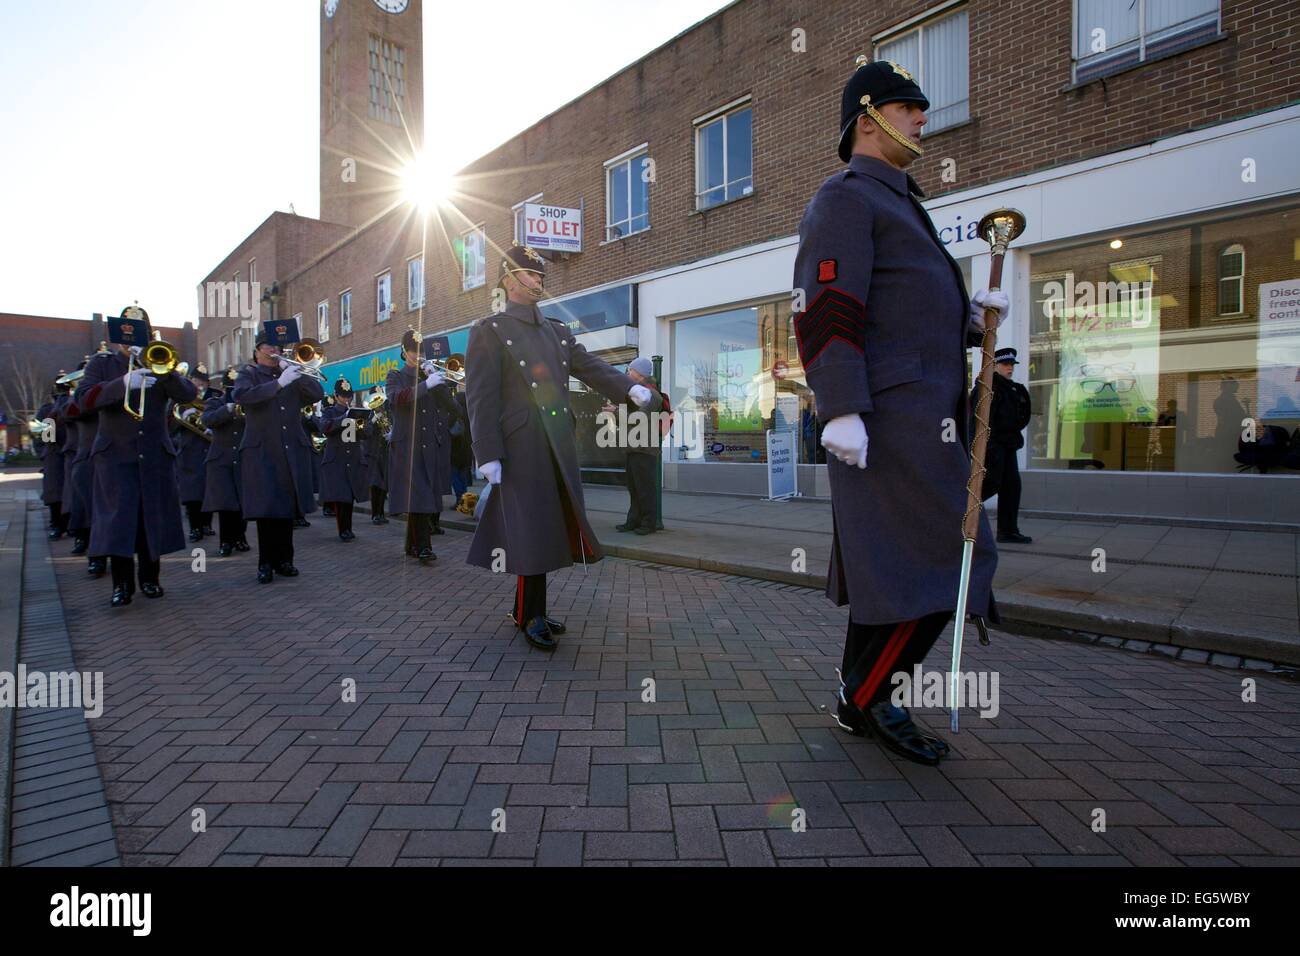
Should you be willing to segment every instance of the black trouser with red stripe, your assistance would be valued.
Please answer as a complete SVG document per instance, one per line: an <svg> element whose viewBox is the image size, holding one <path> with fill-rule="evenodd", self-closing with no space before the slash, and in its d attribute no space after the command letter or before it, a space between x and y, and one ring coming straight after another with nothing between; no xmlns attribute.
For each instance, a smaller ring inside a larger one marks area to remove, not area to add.
<svg viewBox="0 0 1300 956"><path fill-rule="evenodd" d="M916 620L885 625L864 625L849 623L841 671L846 697L865 710L871 705L888 700L895 686L891 679L895 673L906 673L910 681L914 666L922 661L953 616L953 612L939 612Z"/></svg>
<svg viewBox="0 0 1300 956"><path fill-rule="evenodd" d="M520 626L525 626L531 619L546 616L546 574L535 575L519 575L517 581L517 589L514 609L516 620Z"/></svg>

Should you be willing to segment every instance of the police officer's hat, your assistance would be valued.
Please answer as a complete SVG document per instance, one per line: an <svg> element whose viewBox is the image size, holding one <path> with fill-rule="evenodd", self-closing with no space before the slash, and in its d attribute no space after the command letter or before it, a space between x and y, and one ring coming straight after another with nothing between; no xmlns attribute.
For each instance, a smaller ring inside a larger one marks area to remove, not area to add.
<svg viewBox="0 0 1300 956"><path fill-rule="evenodd" d="M841 126L838 154L843 162L849 162L852 154L852 131L857 118L869 108L876 108L891 102L916 102L924 109L929 109L929 101L908 71L894 62L886 60L867 62L865 56L859 56L858 67L844 89L842 101Z"/></svg>
<svg viewBox="0 0 1300 956"><path fill-rule="evenodd" d="M345 377L341 377L334 383L333 391L336 396L351 396L353 392L350 382Z"/></svg>
<svg viewBox="0 0 1300 956"><path fill-rule="evenodd" d="M1017 355L1017 349L1010 347L997 350L995 354L995 362L1000 364L1003 363L1018 364Z"/></svg>
<svg viewBox="0 0 1300 956"><path fill-rule="evenodd" d="M283 348L301 341L297 320L292 318L262 322L262 330L256 338L255 348L265 344L270 344L279 348Z"/></svg>
<svg viewBox="0 0 1300 956"><path fill-rule="evenodd" d="M499 284L508 274L520 272L532 272L544 277L546 270L546 260L538 253L530 247L515 243L511 249L507 250L501 263Z"/></svg>
<svg viewBox="0 0 1300 956"><path fill-rule="evenodd" d="M115 344L144 347L150 340L151 331L148 313L142 308L133 305L125 308L119 317L107 319L106 323L108 328L109 340Z"/></svg>

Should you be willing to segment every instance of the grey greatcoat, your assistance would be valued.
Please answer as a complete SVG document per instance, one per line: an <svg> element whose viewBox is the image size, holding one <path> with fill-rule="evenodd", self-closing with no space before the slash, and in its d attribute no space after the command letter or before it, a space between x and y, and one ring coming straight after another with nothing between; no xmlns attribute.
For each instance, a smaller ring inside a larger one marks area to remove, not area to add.
<svg viewBox="0 0 1300 956"><path fill-rule="evenodd" d="M585 514L568 384L571 375L615 402L621 402L635 383L630 378L587 352L563 323L543 317L535 305L509 302L503 312L478 321L472 326L466 357L468 407L475 460L481 465L497 460L502 461L502 483L492 489L469 550L467 563L491 569L494 549L503 548L507 573L522 575L541 574L570 566L576 561L594 562L604 556Z"/></svg>
<svg viewBox="0 0 1300 956"><path fill-rule="evenodd" d="M186 544L181 522L181 513L176 481L176 450L168 431L168 399L178 403L193 401L197 391L192 381L174 373L159 377L145 392L145 417L139 423L123 409L128 358L118 351L94 354L88 363L76 393L76 402L84 414L99 413L99 426L91 452L93 464L93 515L89 552L90 556L133 556L136 552L137 530L142 513L149 559L183 549ZM140 391L131 391L131 407L138 407Z"/></svg>
<svg viewBox="0 0 1300 956"><path fill-rule="evenodd" d="M207 440L184 427L173 419L174 425L173 440L178 450L178 486L181 503L202 502L205 495L206 458L210 444ZM200 419L194 418L196 425Z"/></svg>
<svg viewBox="0 0 1300 956"><path fill-rule="evenodd" d="M457 412L449 385L444 383L431 390L426 387L425 378L415 366L405 365L389 371L385 386L392 429L389 445L388 487L389 493L388 510L393 513L435 514L443 511L443 495L450 493L450 436L448 430L449 417Z"/></svg>
<svg viewBox="0 0 1300 956"><path fill-rule="evenodd" d="M369 496L368 470L366 460L367 425L363 425L364 417L354 416L354 427L351 431L352 440L347 442L348 430L345 425L349 410L347 406L337 403L324 409L321 418L321 430L327 439L321 466L320 498L324 502L345 502L366 500Z"/></svg>
<svg viewBox="0 0 1300 956"><path fill-rule="evenodd" d="M240 446L244 436L245 418L227 406L235 403L224 396L218 395L208 399L202 414L202 424L212 432L213 440L209 446L205 463L206 472L202 510L209 512L229 511L242 512L240 489Z"/></svg>
<svg viewBox="0 0 1300 956"><path fill-rule="evenodd" d="M84 413L75 399L68 406L67 416L70 422L76 419L76 450L67 456L70 462L67 480L72 488L69 528L82 529L91 527L93 512L93 466L90 454L98 432L99 413Z"/></svg>
<svg viewBox="0 0 1300 956"><path fill-rule="evenodd" d="M243 517L250 520L261 518L296 518L316 511L311 477L313 454L310 441L302 424L301 409L322 400L323 390L320 381L305 375L283 389L278 382L280 370L253 363L243 366L231 391L231 400L242 406L246 420L244 436L239 449L241 476L240 487Z"/></svg>
<svg viewBox="0 0 1300 956"><path fill-rule="evenodd" d="M73 466L80 440L80 428L78 420L71 413L77 410L70 397L63 405L61 414L66 430L63 455L64 472L63 476L61 510L69 516L69 529L79 529L85 526L71 522L71 515L79 509L78 493L79 489L72 480Z"/></svg>
<svg viewBox="0 0 1300 956"><path fill-rule="evenodd" d="M367 480L369 487L377 488L386 492L388 487L388 464L389 446L386 438L378 429L372 425L365 429L366 441L367 471Z"/></svg>
<svg viewBox="0 0 1300 956"><path fill-rule="evenodd" d="M38 444L44 444L45 452L43 456L42 503L48 505L62 502L66 472L65 455L68 434L64 413L68 400L67 396L61 395L38 410L38 418L43 421L49 420L55 423L55 442L45 443L38 440Z"/></svg>
<svg viewBox="0 0 1300 956"><path fill-rule="evenodd" d="M944 248L918 198L922 194L908 174L882 161L855 154L847 168L826 180L806 210L801 225L793 286L804 293L805 310L794 319L801 357L822 423L845 414L861 414L869 441L865 471L828 456L834 531L827 594L840 605L849 604L851 620L860 624L889 624L955 609L963 543L961 531L970 466L967 430L966 349L980 341L969 319L969 299L959 267ZM971 577L969 612L997 619L991 586L998 556L986 518L981 516Z"/></svg>

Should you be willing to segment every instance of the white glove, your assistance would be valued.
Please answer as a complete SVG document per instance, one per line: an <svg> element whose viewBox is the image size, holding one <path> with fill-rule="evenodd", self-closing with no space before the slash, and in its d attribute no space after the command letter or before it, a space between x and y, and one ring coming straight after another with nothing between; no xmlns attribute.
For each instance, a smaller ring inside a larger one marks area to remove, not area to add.
<svg viewBox="0 0 1300 956"><path fill-rule="evenodd" d="M142 353L142 347L138 346L130 346L129 351L132 355L138 359Z"/></svg>
<svg viewBox="0 0 1300 956"><path fill-rule="evenodd" d="M857 412L833 418L825 427L822 434L821 443L828 451L845 464L865 469L868 444L868 438L862 418Z"/></svg>
<svg viewBox="0 0 1300 956"><path fill-rule="evenodd" d="M302 370L299 366L293 365L288 365L282 372L278 378L279 385L283 388L292 384L300 378L302 374Z"/></svg>
<svg viewBox="0 0 1300 956"><path fill-rule="evenodd" d="M484 478L492 485L498 485L501 483L502 471L502 463L498 460L494 460L483 464L479 466L479 475Z"/></svg>
<svg viewBox="0 0 1300 956"><path fill-rule="evenodd" d="M647 387L640 385L635 385L628 391L628 396L640 409L645 407L653 400L653 394Z"/></svg>
<svg viewBox="0 0 1300 956"><path fill-rule="evenodd" d="M971 298L970 309L970 323L978 332L983 332L985 328L984 311L991 308L998 312L998 326L1002 325L1009 317L1010 303L1008 295L1003 290L994 290L982 289Z"/></svg>
<svg viewBox="0 0 1300 956"><path fill-rule="evenodd" d="M128 389L134 389L147 388L153 385L156 380L154 376L150 375L148 370L137 368L124 376L124 380Z"/></svg>
<svg viewBox="0 0 1300 956"><path fill-rule="evenodd" d="M236 407L236 403L226 403L225 407L229 412L233 413Z"/></svg>
<svg viewBox="0 0 1300 956"><path fill-rule="evenodd" d="M432 389L441 385L446 381L445 377L437 371L433 371L426 377L425 382L427 388Z"/></svg>

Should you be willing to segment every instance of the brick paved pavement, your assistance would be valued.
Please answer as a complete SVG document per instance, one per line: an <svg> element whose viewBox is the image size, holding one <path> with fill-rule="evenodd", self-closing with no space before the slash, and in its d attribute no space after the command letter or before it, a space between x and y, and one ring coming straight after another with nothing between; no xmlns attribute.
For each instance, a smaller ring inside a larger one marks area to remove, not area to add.
<svg viewBox="0 0 1300 956"><path fill-rule="evenodd" d="M428 570L399 558L404 526L358 524L358 541L342 545L319 514L296 538L301 578L256 587L252 555L216 559L199 575L178 555L164 561L165 599L110 612L107 584L91 584L63 541L53 547L59 584L79 667L105 670L106 711L91 727L125 865L436 864L944 865L1257 864L1300 862L1300 685L1265 672L1248 674L1097 646L998 634L991 647L970 646L965 666L1000 674L1001 714L986 721L967 711L951 757L939 770L911 765L834 729L821 706L830 699L845 617L808 589L613 559L553 576L551 610L571 627L553 656L531 649L505 620L514 581L463 565L469 535L453 532L436 540L440 560ZM1258 703L1241 702L1242 677L1258 678ZM944 639L926 664L944 670L950 647ZM946 735L946 711L927 710L924 720ZM657 703L640 700L645 677L656 680ZM343 680L357 681L356 704L340 700ZM1107 811L1106 833L1089 828L1096 807ZM806 811L806 832L790 829L795 806ZM206 833L191 832L194 810L206 813ZM506 833L491 830L496 809L506 812Z"/></svg>

